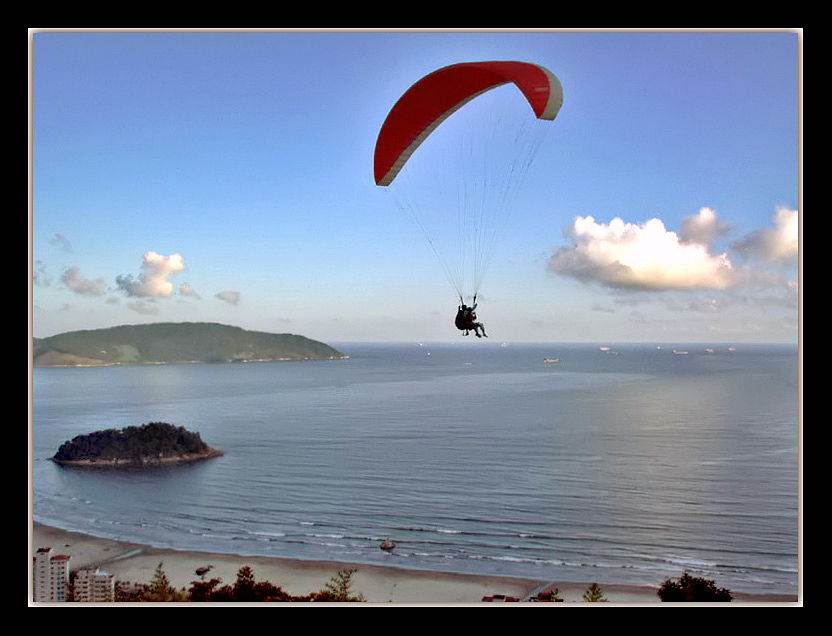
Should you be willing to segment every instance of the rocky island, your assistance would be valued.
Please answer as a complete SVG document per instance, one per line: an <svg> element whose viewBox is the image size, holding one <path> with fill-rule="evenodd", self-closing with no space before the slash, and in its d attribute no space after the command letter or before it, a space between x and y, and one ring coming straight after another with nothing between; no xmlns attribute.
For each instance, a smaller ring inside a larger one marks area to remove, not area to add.
<svg viewBox="0 0 832 636"><path fill-rule="evenodd" d="M44 338L32 339L32 362L34 367L65 367L140 364L161 364L243 362L287 360L323 360L342 359L347 357L329 345L296 334L277 334L245 330L241 328L214 323L154 323L139 325L126 325L103 329L72 331Z"/></svg>
<svg viewBox="0 0 832 636"><path fill-rule="evenodd" d="M220 456L224 453L209 446L202 440L200 434L166 423L159 422L136 426L130 426L120 430L109 429L78 436L62 444L51 460L62 466L104 468L139 468L188 463Z"/></svg>

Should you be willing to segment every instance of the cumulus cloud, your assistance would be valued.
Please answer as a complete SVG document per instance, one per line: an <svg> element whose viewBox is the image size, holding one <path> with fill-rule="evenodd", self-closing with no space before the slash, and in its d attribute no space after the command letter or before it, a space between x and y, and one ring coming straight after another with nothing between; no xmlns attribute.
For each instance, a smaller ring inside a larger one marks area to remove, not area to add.
<svg viewBox="0 0 832 636"><path fill-rule="evenodd" d="M215 295L215 297L229 304L233 305L237 305L240 299L240 295L239 292L229 291L221 291Z"/></svg>
<svg viewBox="0 0 832 636"><path fill-rule="evenodd" d="M63 272L62 281L68 288L76 293L84 295L100 296L104 293L105 285L103 279L90 280L85 278L81 275L78 267L70 267Z"/></svg>
<svg viewBox="0 0 832 636"><path fill-rule="evenodd" d="M770 263L781 264L789 263L797 259L799 246L799 218L798 211L783 207L779 207L773 219L774 226L757 231L734 243L732 247L747 257L762 259Z"/></svg>
<svg viewBox="0 0 832 636"><path fill-rule="evenodd" d="M149 251L143 255L142 271L136 279L131 275L121 275L117 277L117 285L131 297L170 297L174 291L174 286L168 279L185 269L184 260L180 254L173 254L169 256L164 256L155 252Z"/></svg>
<svg viewBox="0 0 832 636"><path fill-rule="evenodd" d="M609 224L599 223L591 216L576 218L568 234L572 245L556 250L548 262L551 271L584 280L596 281L613 287L654 290L707 289L725 289L734 282L735 272L727 254L712 255L709 244L702 240L723 230L709 210L703 209L697 217L687 222L684 239L676 233L668 230L660 219L654 218L641 225L626 223L620 218L613 219Z"/></svg>
<svg viewBox="0 0 832 636"><path fill-rule="evenodd" d="M681 242L689 244L693 243L706 245L710 245L718 238L726 233L730 230L730 226L718 220L716 212L712 209L707 207L702 207L698 214L687 217L680 222L679 235Z"/></svg>
<svg viewBox="0 0 832 636"><path fill-rule="evenodd" d="M193 286L188 283L182 283L179 288L180 295L188 296L193 297L199 299L200 297L193 287Z"/></svg>

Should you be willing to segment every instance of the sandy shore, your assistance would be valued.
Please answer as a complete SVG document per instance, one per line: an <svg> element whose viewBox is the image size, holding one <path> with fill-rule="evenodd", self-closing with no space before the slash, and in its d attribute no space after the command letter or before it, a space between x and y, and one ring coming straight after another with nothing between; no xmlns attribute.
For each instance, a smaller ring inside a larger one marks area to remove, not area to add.
<svg viewBox="0 0 832 636"><path fill-rule="evenodd" d="M30 548L34 551L42 547L52 547L55 553L71 556L70 569L93 565L113 574L117 580L149 584L160 561L171 583L178 588L187 587L198 578L195 572L200 567L211 566L209 577L222 579L223 583L233 584L240 568L245 565L251 566L256 580L267 580L294 595L302 595L321 590L335 573L346 568L356 568L353 590L371 604L393 603L404 604L479 604L485 596L502 595L524 598L550 583L555 586L566 603L582 601L582 595L590 583L558 583L521 578L466 575L369 565L245 556L161 549L69 532L35 523L32 528ZM612 603L658 603L657 591L651 587L608 585L599 582L608 601ZM735 594L736 600L767 602L797 600L779 597L759 597Z"/></svg>

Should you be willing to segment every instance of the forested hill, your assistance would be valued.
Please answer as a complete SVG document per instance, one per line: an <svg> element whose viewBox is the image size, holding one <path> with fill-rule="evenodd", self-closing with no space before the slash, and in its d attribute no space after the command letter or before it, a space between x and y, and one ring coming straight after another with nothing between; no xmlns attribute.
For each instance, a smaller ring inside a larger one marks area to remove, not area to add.
<svg viewBox="0 0 832 636"><path fill-rule="evenodd" d="M59 464L67 466L111 467L142 467L186 463L222 456L223 452L212 448L203 441L199 433L187 431L184 427L177 427L161 421L140 426L130 426L121 430L109 429L86 435L80 435L61 445L58 451L51 459Z"/></svg>
<svg viewBox="0 0 832 636"><path fill-rule="evenodd" d="M151 364L197 362L233 362L275 360L333 359L346 357L335 349L323 343L298 335L257 332L215 323L157 323L141 325L128 325L102 329L67 332L33 341L33 366L84 366L126 364Z"/></svg>

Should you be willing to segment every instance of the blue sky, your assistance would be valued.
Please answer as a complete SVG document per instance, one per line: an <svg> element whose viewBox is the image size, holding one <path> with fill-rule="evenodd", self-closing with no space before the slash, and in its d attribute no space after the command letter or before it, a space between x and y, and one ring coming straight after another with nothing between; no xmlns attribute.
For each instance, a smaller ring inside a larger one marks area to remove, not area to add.
<svg viewBox="0 0 832 636"><path fill-rule="evenodd" d="M328 342L464 340L451 324L458 300L419 229L372 180L374 140L390 107L411 84L430 71L455 62L510 58L544 65L561 80L565 103L546 135L480 291L479 315L494 341L665 342L797 342L799 336L797 220L800 202L800 32L761 33L82 33L34 31L31 35L31 329L36 338L70 330L159 321L214 321L263 331L297 333Z"/></svg>

